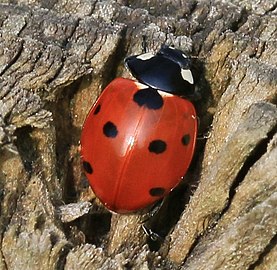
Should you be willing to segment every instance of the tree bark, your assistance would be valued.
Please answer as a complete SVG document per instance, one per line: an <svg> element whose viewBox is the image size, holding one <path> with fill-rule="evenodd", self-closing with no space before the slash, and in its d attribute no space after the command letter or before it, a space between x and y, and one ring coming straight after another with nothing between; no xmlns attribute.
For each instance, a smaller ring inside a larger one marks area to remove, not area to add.
<svg viewBox="0 0 277 270"><path fill-rule="evenodd" d="M276 133L277 121L276 95L277 83L277 32L276 1L208 1L204 0L170 1L153 0L149 1L71 1L55 0L49 1L4 1L0 5L0 220L1 253L0 269L233 269L277 269L276 231L277 227L277 137ZM172 45L190 54L197 90L201 98L195 102L200 122L200 133L209 130L210 136L205 140L198 140L195 156L190 169L180 186L169 196L153 219L147 221L147 227L162 237L154 241L145 234L141 226L147 217L146 212L123 215L109 213L98 201L89 187L81 167L78 147L82 124L90 108L105 86L117 76L130 77L123 65L123 60L127 55L140 54L145 40L149 51L156 52L162 44Z"/></svg>

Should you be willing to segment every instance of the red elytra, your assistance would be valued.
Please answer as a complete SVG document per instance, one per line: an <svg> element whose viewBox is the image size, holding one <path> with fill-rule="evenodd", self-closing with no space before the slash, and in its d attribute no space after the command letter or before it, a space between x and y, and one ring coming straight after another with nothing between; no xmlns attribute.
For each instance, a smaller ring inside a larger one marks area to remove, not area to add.
<svg viewBox="0 0 277 270"><path fill-rule="evenodd" d="M120 213L125 213L139 210L148 206L167 195L180 181L187 171L193 156L197 131L197 122L196 113L193 105L190 101L168 93L156 90L148 86L129 79L117 78L108 85L90 111L85 121L81 136L81 154L86 175L95 194L106 207L112 211Z"/></svg>

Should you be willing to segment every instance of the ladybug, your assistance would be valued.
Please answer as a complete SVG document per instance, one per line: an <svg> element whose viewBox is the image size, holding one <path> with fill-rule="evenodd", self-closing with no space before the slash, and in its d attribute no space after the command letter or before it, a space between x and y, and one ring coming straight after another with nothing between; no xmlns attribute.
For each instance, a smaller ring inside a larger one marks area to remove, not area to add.
<svg viewBox="0 0 277 270"><path fill-rule="evenodd" d="M156 54L148 53L128 57L124 60L126 66L137 81L124 78L116 78L107 86L91 109L83 125L81 137L81 156L85 173L95 194L106 207L113 212L124 213L137 211L153 204L168 194L180 181L187 171L193 156L195 146L197 130L197 118L194 106L188 99L194 96L193 78L190 68L190 59L180 50L164 45Z"/></svg>

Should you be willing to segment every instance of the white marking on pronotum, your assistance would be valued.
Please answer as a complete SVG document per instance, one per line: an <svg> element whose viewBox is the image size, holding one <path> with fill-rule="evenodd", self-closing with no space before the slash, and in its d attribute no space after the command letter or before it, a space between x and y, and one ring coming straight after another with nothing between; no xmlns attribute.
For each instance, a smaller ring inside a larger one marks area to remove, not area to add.
<svg viewBox="0 0 277 270"><path fill-rule="evenodd" d="M137 56L137 59L143 60L147 60L152 58L153 56L154 58L154 54L150 52Z"/></svg>
<svg viewBox="0 0 277 270"><path fill-rule="evenodd" d="M142 83L140 83L136 81L134 82L135 84L138 88L139 89L145 89L150 87Z"/></svg>
<svg viewBox="0 0 277 270"><path fill-rule="evenodd" d="M194 82L192 74L190 70L188 69L181 69L181 74L183 79L187 81L191 84L195 83Z"/></svg>
<svg viewBox="0 0 277 270"><path fill-rule="evenodd" d="M173 97L174 95L170 93L164 91L158 90L157 90L159 94L163 97Z"/></svg>
<svg viewBox="0 0 277 270"><path fill-rule="evenodd" d="M183 54L182 53L183 58L187 59L188 58L187 55Z"/></svg>

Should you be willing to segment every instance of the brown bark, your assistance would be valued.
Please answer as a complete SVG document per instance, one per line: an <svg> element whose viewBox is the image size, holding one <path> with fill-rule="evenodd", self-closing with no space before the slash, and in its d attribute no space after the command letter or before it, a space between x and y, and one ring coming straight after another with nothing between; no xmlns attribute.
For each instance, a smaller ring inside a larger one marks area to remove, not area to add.
<svg viewBox="0 0 277 270"><path fill-rule="evenodd" d="M1 259L0 269L221 269L276 269L277 191L277 137L276 133L277 121L276 95L277 83L277 34L276 3L272 1L196 1L192 0L184 1L69 1L57 0L53 1L6 1L0 4L0 212ZM200 120L200 132L207 130L211 124L210 136L206 142L199 140L192 167L178 190L171 194L153 221L147 223L151 228L166 239L154 242L148 239L141 226L146 217L141 213L118 215L109 213L97 200L90 189L81 168L78 147L82 124L89 109L103 88L116 76L130 77L123 66L123 58L128 55L141 53L144 36L149 50L156 51L164 42L192 54L197 89L203 98L195 102Z"/></svg>

